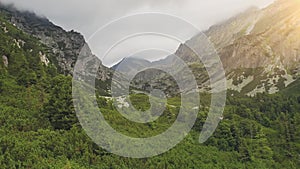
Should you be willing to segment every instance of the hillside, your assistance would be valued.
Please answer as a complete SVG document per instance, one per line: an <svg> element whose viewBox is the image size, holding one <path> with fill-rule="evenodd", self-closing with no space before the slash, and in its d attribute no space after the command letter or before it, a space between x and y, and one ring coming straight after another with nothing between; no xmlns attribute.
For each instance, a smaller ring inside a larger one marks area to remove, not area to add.
<svg viewBox="0 0 300 169"><path fill-rule="evenodd" d="M251 8L246 11L235 16L224 22L214 25L206 31L204 33L214 46L221 60L226 72L227 82L227 88L252 97L258 93L265 93L274 94L284 89L299 78L300 62L300 54L298 51L300 47L300 34L299 30L300 22L300 2L293 0L279 0L264 9ZM198 35L188 40L185 44L181 44L175 54L186 62L192 70L197 81L200 91L210 91L210 86L209 77L203 65L195 53L188 47L191 47L206 57L206 54L200 52L205 50L201 42L203 42L203 35ZM175 90L170 90L177 85L173 82L169 82L161 86L159 77L168 76L161 72L146 71L139 74L139 83L148 83L149 79L145 74L156 74L157 76L150 77L153 84L152 88L160 88L171 94L179 94ZM164 59L153 63L150 65L175 65L175 57L172 55ZM132 67L132 63L121 62L129 71ZM144 86L139 85L135 85L136 88L144 88ZM181 68L176 71L180 72ZM168 80L168 77L163 78ZM144 75L145 78L141 80Z"/></svg>
<svg viewBox="0 0 300 169"><path fill-rule="evenodd" d="M243 168L300 168L299 156L300 152L300 112L299 81L294 82L281 92L270 95L265 93L249 97L232 90L228 90L227 104L221 121L213 136L203 144L198 144L199 134L206 119L210 103L210 93L201 93L201 105L195 125L182 142L168 152L154 157L139 159L121 157L113 154L95 144L86 134L78 121L74 108L72 94L72 68L77 59L76 55L85 42L82 36L78 33L66 31L47 20L29 12L21 12L11 7L0 6L0 132L0 168L6 169L39 168L63 168L68 169L97 168L127 168L131 169L150 168L234 168L238 169ZM156 121L144 124L130 121L120 114L110 98L101 96L107 96L110 77L113 71L101 65L98 74L97 94L95 97L102 114L110 125L122 134L136 138L144 138L154 136L168 129L177 118L181 104L181 98L172 95L168 96L166 109ZM130 99L135 108L141 110L149 110L149 97L142 93L130 95L124 102ZM205 71L202 65L195 63L190 63L195 75L198 73L197 80L203 80L204 76L199 73ZM171 63L173 58L168 59L154 64ZM253 68L252 74L260 75L259 69ZM157 86L164 88L171 85L158 83ZM92 58L95 58L89 49L85 53ZM144 77L142 73L138 78L150 80L152 78ZM234 43L240 39L238 36L235 40L222 44ZM168 90L172 93L175 88Z"/></svg>
<svg viewBox="0 0 300 169"><path fill-rule="evenodd" d="M106 67L102 65L100 60L90 51L88 46L85 41L84 37L80 33L73 31L66 31L60 27L54 24L46 18L37 15L31 12L25 11L19 11L12 6L5 6L0 4L0 11L6 16L8 21L19 29L32 36L36 38L49 49L54 56L51 63L55 64L59 72L65 75L72 75L74 66L77 60L77 58L83 46L86 45L88 50L86 55L90 58L90 60L94 59L101 63L100 64L99 68L93 67L90 69L97 69L97 86L99 90L103 90L100 92L107 95L108 85L111 77L112 71Z"/></svg>
<svg viewBox="0 0 300 169"><path fill-rule="evenodd" d="M208 30L205 33L214 45L221 59L227 74L228 88L249 95L253 95L264 92L271 93L275 93L286 87L298 78L299 74L300 60L300 54L297 52L300 46L300 31L299 27L300 19L300 2L293 0L279 0L265 9L261 9L252 8L247 11L236 16L222 23L213 26ZM200 62L193 52L188 49L185 45L181 45L176 54L187 62L191 63ZM199 37L195 36L186 43L198 50L202 47L197 43Z"/></svg>

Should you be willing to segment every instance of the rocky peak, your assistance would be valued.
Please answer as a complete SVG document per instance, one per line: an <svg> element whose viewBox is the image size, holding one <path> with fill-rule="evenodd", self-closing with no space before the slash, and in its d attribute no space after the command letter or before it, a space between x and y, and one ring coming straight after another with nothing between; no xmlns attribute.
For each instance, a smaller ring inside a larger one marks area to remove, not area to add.
<svg viewBox="0 0 300 169"><path fill-rule="evenodd" d="M5 6L0 4L0 11L6 14L10 22L25 32L36 37L51 50L51 53L54 53L56 57L55 56L56 63L61 72L67 75L72 75L74 66L76 62L78 56L81 50L86 43L84 38L81 34L74 31L67 31L49 21L47 18L39 16L34 13L26 11L20 11L15 8L11 6ZM101 64L101 70L99 67L99 79L108 79L109 69ZM93 56L91 50L88 55Z"/></svg>
<svg viewBox="0 0 300 169"><path fill-rule="evenodd" d="M245 35L245 34L249 34L252 31L253 27L261 15L261 11L257 8L256 7L252 7L248 9L248 10L233 17L228 20L216 25L214 25L204 32L210 39L214 44L217 50L222 48L230 44L231 44L237 39Z"/></svg>
<svg viewBox="0 0 300 169"><path fill-rule="evenodd" d="M210 40L215 46L225 68L229 84L229 88L236 89L241 92L246 93L253 96L257 91L273 93L285 87L298 78L300 67L300 1L290 0L278 0L266 8L262 9L251 9L219 24L213 26L208 30L204 32ZM188 63L200 63L199 59L195 55L185 44L182 44L177 51L176 54ZM204 47L198 41L202 36L196 36L185 43L200 51Z"/></svg>

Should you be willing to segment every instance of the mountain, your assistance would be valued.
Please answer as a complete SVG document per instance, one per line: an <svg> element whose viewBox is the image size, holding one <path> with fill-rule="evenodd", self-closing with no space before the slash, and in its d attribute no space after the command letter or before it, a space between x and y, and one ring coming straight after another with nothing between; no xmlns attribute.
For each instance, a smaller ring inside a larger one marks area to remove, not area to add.
<svg viewBox="0 0 300 169"><path fill-rule="evenodd" d="M26 87L41 82L49 77L57 73L57 69L53 63L52 65L50 58L54 57L54 53L49 52L44 44L40 43L39 40L25 33L17 28L5 19L6 16L0 12L0 35L1 39L0 44L0 68L1 80L10 79L14 79L18 85ZM48 55L49 59L45 56Z"/></svg>
<svg viewBox="0 0 300 169"><path fill-rule="evenodd" d="M20 11L12 6L5 6L0 4L0 12L4 14L11 23L19 29L39 39L40 42L47 46L50 52L54 54L53 58L49 59L56 65L60 72L66 75L72 75L74 66L81 51L83 47L86 47L86 56L94 59L101 62L91 51L86 43L85 39L81 34L74 31L67 31L49 21L48 19L40 16L38 16L34 13L26 11ZM98 69L97 78L101 81L105 81L109 80L112 72L110 69L104 66L100 63L99 69L95 67L94 69ZM47 55L44 56L47 58Z"/></svg>
<svg viewBox="0 0 300 169"><path fill-rule="evenodd" d="M204 32L208 39L211 41L220 57L226 73L227 83L227 88L246 95L252 96L258 93L275 93L287 87L299 78L300 72L300 55L299 51L300 47L300 2L293 0L278 0L264 9L260 9L253 7L221 23L214 25ZM201 90L210 90L210 85L209 78L205 68L202 63L196 55L189 47L191 47L197 51L205 51L204 47L201 43L203 35L197 35L183 44L181 44L175 54L188 64L196 79ZM149 63L144 63L140 60L125 60L119 63L125 63L127 71L136 65L149 65ZM173 61L175 57L172 55L164 59L150 64L153 65L174 65ZM148 72L148 74L158 74L152 80L153 85L152 88L161 88L158 77L163 77L162 72ZM172 88L176 83L169 83L163 89ZM138 75L144 77L144 81L150 78L144 73ZM134 83L147 83L139 78L139 81ZM170 93L172 91L165 91Z"/></svg>
<svg viewBox="0 0 300 169"><path fill-rule="evenodd" d="M253 97L237 94L227 97L227 104L220 122L213 135L203 144L198 143L199 133L203 128L209 109L211 100L209 93L202 93L200 103L199 113L192 129L178 145L166 152L157 156L140 159L118 156L95 144L78 122L74 107L72 93L72 74L74 61L87 58L79 67L84 69L85 65L91 65L99 61L92 53L79 33L65 31L45 19L28 12L20 12L10 7L2 7L0 9L0 134L0 168L6 169L23 168L87 168L91 169L106 168L217 168L300 168L299 154L300 150L300 112L299 78L276 94L258 94ZM117 132L133 138L141 138L145 139L158 136L168 130L175 122L181 126L189 118L185 111L190 105L182 105L180 96L171 96L167 98L167 103L164 111L157 120L145 124L131 121L118 111L116 107L126 108L128 99L137 110L145 111L151 108L151 98L142 93L131 94L127 97L115 99L122 104L116 106L109 97L101 97L101 93L95 96L83 95L82 100L96 99L91 105L97 103L106 122ZM160 88L172 94L177 93L174 79L162 71L152 69L139 73L136 77L133 85L147 91L152 88ZM185 66L172 55L166 59L151 63L147 61L133 58L127 58L123 60L126 70L139 69L144 65L148 65L158 68L163 67L182 77ZM207 82L205 68L184 50L178 50L190 56L187 62L200 84ZM113 71L100 64L96 86L106 92ZM240 34L232 37L230 31L218 32L229 39L225 42L219 41L220 47L217 51L226 50L229 45L237 42L246 35ZM125 152L136 151L136 147L126 147L128 142L115 146L114 141L105 143L108 146ZM244 74L260 74L260 68L264 72L264 68L251 67L251 71ZM88 105L82 109L84 116L91 116L90 109L94 107ZM103 131L98 132L94 130L97 126L93 125L91 130L100 134L98 138L102 138ZM228 65L227 71L237 75L236 67L231 70ZM85 58L73 56L82 50ZM143 82L152 81L152 86L141 86ZM87 73L96 71L96 67L91 66ZM61 40L65 42L65 47L59 48ZM147 118L152 119L154 112L147 114ZM170 137L163 141L172 141ZM293 67L288 65L286 70ZM253 9L248 11L252 15ZM218 26L214 26L217 33ZM182 107L183 112L178 115ZM237 51L241 48L232 48ZM228 26L228 30L233 28Z"/></svg>
<svg viewBox="0 0 300 169"><path fill-rule="evenodd" d="M117 70L124 72L131 71L132 68L137 68L137 69L150 66L151 64L151 62L144 59L129 57L125 57L127 58L123 58L120 62L115 65L110 68L114 70L115 70L119 69Z"/></svg>
<svg viewBox="0 0 300 169"><path fill-rule="evenodd" d="M226 72L228 88L248 95L252 95L263 92L274 93L286 87L299 77L300 69L300 55L299 51L300 47L300 16L300 2L293 0L279 0L265 9L261 9L252 8L224 22L213 26L204 33L214 45L220 57ZM191 50L189 50L185 44L182 44L175 54L180 57L186 62L191 64L200 63L200 61ZM201 36L199 35L186 42L189 46L201 50L202 46L198 42Z"/></svg>
<svg viewBox="0 0 300 169"><path fill-rule="evenodd" d="M264 92L271 93L275 93L286 87L298 78L300 70L299 37L300 33L298 28L299 26L299 2L292 0L279 0L265 9L252 8L221 23L213 26L204 32L214 45L220 57L226 71L227 83L228 89L234 90L247 95L253 95ZM82 35L73 31L68 32L50 22L48 19L38 16L30 12L21 12L12 7L1 6L0 10L5 13L11 23L25 32L36 37L54 53L54 58L49 58L43 53L44 58L52 61L63 74L72 74L73 69L80 51L84 45L87 45ZM187 48L185 44L182 44L175 54L184 60L189 66L193 72L200 88L205 89L209 89L209 78L205 69L199 60L192 51ZM99 89L109 90L109 82L117 65L111 69L107 68L100 63L100 67L97 74ZM127 65L124 69L128 70L140 64L142 66L149 65L149 63L137 59L127 58L121 61ZM185 43L196 49L200 49L199 40L200 36L196 36ZM166 59L154 63L156 64L171 63L172 55ZM96 58L89 49L86 55ZM152 88L160 86L158 82L153 83L158 84ZM171 87L163 87L166 89ZM156 74L161 74L157 71ZM160 81L158 79L153 81Z"/></svg>
<svg viewBox="0 0 300 169"><path fill-rule="evenodd" d="M137 90L150 92L151 90L156 89L162 90L168 96L175 96L180 94L179 85L176 80L180 79L182 86L189 86L190 82L192 76L189 76L188 68L185 63L175 56L171 55L166 58L161 60L151 62L143 59L137 58L126 58L122 60L111 68L117 71L115 72L121 73L127 82L131 82L131 87ZM199 69L195 68L195 71L199 71ZM125 83L122 82L118 85L125 84ZM120 79L116 81L121 81Z"/></svg>

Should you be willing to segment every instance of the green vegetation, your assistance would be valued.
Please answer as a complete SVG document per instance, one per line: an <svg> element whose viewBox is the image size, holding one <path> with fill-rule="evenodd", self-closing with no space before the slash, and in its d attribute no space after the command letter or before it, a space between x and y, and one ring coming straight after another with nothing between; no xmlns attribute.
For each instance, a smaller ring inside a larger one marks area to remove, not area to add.
<svg viewBox="0 0 300 169"><path fill-rule="evenodd" d="M130 101L131 99L132 104L136 109L141 111L145 111L149 109L150 109L149 97L147 95L140 93L136 94L134 94L130 96Z"/></svg>
<svg viewBox="0 0 300 169"><path fill-rule="evenodd" d="M300 81L299 79L295 81L291 84L285 89L283 89L280 93L284 94L282 95L291 96L300 96L300 91L299 93L300 89Z"/></svg>
<svg viewBox="0 0 300 169"><path fill-rule="evenodd" d="M166 153L152 158L138 159L123 158L109 153L93 143L80 126L74 113L71 92L71 77L58 74L54 65L50 64L47 66L40 61L40 52L45 53L51 60L51 53L36 39L20 31L0 17L0 58L4 55L8 57L8 67L0 59L0 168L6 169L23 168L62 168L66 169L77 168L193 168L299 168L300 138L300 110L299 85L295 83L283 93L272 95L260 94L252 98L244 96L228 96L227 105L224 113L224 117L213 136L204 144L198 144L198 138L207 114L210 101L210 94L201 94L201 101L202 106L194 128L184 140L174 148ZM147 137L159 134L170 126L177 117L180 104L180 97L168 98L168 105L163 115L157 121L147 124L140 124L131 122L119 114L110 101L101 96L96 98L103 114L112 127L125 134L137 137ZM141 94L134 94L129 97L137 109L144 110L149 109L148 97ZM24 46L18 47L13 39L25 41ZM8 32L4 31L4 24Z"/></svg>

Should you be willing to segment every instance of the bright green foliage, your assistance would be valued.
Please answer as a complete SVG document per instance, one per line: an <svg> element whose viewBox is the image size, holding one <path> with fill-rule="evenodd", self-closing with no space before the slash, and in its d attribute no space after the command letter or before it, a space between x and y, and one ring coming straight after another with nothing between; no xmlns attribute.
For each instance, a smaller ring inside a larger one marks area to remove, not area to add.
<svg viewBox="0 0 300 169"><path fill-rule="evenodd" d="M136 109L141 111L145 111L149 109L150 109L149 97L147 95L143 94L133 94L130 98L132 104Z"/></svg>
<svg viewBox="0 0 300 169"><path fill-rule="evenodd" d="M78 125L72 102L72 95L71 77L56 74L56 67L51 63L47 66L40 61L40 52L44 53L51 59L51 53L36 39L25 34L8 23L4 18L0 17L0 120L0 168L6 169L25 168L63 168L67 169L94 168L153 168L157 169L164 168L231 168L235 169L248 168L300 168L299 156L300 150L300 95L296 83L288 90L282 94L270 95L260 94L252 98L244 96L239 96L236 92L234 97L228 96L227 105L225 109L224 116L213 136L204 144L198 144L198 138L207 114L210 101L210 94L201 94L201 102L202 106L195 126L185 139L173 149L156 157L141 159L134 159L119 157L104 150L91 141L82 128ZM128 120L118 113L110 100L97 96L98 105L108 123L118 131L134 137L149 137L159 134L169 128L176 119L181 102L179 97L168 98L167 107L163 115L154 122L145 124L134 123ZM149 108L148 96L132 94L130 99L137 109L145 110ZM24 45L19 48L13 39L25 41ZM7 68L2 61L2 55L8 56L8 63ZM9 31L5 33L3 26ZM292 97L289 93L294 93Z"/></svg>

